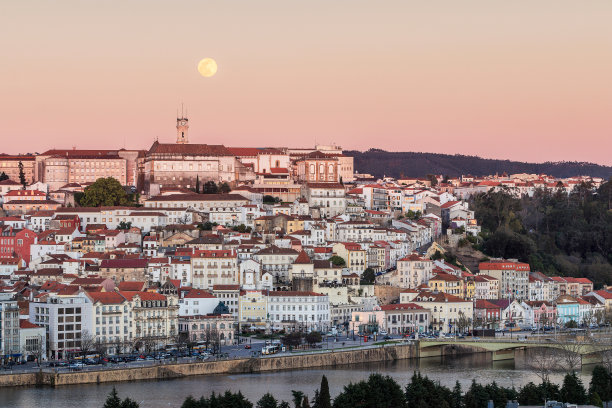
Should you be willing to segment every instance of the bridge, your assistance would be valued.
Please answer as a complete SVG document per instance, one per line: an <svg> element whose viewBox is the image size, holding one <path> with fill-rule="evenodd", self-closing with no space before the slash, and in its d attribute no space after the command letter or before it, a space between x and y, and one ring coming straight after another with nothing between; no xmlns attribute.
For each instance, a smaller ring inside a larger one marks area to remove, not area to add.
<svg viewBox="0 0 612 408"><path fill-rule="evenodd" d="M545 348L556 349L580 355L582 364L590 364L602 362L602 353L608 351L612 351L612 342L608 340L604 342L594 342L590 341L584 342L568 341L528 340L488 339L420 339L415 341L416 345L418 358L437 357L459 353L466 353L470 348L472 352L491 352L493 361L508 360L514 359L514 353L516 349L539 348Z"/></svg>

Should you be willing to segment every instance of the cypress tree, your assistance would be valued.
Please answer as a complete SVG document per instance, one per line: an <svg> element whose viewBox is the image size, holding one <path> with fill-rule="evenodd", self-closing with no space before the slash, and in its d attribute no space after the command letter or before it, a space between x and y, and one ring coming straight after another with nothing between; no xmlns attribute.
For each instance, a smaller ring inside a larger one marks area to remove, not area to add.
<svg viewBox="0 0 612 408"><path fill-rule="evenodd" d="M319 395L318 408L332 408L331 399L329 388L328 381L325 375L322 376L322 377Z"/></svg>
<svg viewBox="0 0 612 408"><path fill-rule="evenodd" d="M25 178L24 167L22 162L20 160L18 164L19 172L19 176L20 184L22 184L24 190L26 189L27 183Z"/></svg>

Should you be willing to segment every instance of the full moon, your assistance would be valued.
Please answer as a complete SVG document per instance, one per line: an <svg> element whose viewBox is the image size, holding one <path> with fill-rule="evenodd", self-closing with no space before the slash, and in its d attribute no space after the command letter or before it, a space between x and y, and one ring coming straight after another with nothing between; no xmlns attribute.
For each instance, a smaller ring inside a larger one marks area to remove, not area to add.
<svg viewBox="0 0 612 408"><path fill-rule="evenodd" d="M217 71L217 64L214 59L210 58L203 58L198 64L198 70L201 75L205 77L210 77L214 76Z"/></svg>

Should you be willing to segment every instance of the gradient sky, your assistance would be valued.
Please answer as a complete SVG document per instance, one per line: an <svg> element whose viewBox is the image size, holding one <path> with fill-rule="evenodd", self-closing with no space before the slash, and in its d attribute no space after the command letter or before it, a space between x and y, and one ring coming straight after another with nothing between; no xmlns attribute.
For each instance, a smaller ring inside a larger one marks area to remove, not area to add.
<svg viewBox="0 0 612 408"><path fill-rule="evenodd" d="M49 148L148 148L154 139L175 142L175 112L183 100L190 116L190 142L246 146L307 146L335 142L347 149L380 148L390 150L459 153L530 161L561 160L590 161L612 165L612 0L440 1L280 0L168 1L151 0L93 1L5 0L0 3L0 150L9 153L43 151ZM212 56L220 67L214 78L201 78L196 69L199 59Z"/></svg>

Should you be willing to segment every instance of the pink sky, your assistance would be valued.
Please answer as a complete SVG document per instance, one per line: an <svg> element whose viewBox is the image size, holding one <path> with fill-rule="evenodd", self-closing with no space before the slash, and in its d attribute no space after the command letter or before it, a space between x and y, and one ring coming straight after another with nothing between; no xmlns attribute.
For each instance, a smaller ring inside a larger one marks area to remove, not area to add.
<svg viewBox="0 0 612 408"><path fill-rule="evenodd" d="M612 6L611 0L465 1L265 1L83 1L20 0L0 3L0 133L5 153L42 151L54 148L148 148L155 138L172 143L175 139L175 113L182 100L189 112L192 143L220 143L230 146L306 146L334 142L348 149L380 148L389 150L458 153L529 161L564 160L590 161L612 165ZM195 66L203 57L214 57L220 69L214 78L200 77Z"/></svg>

